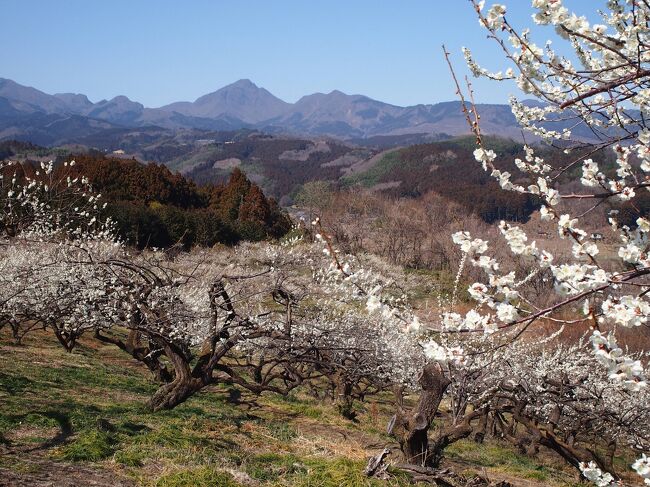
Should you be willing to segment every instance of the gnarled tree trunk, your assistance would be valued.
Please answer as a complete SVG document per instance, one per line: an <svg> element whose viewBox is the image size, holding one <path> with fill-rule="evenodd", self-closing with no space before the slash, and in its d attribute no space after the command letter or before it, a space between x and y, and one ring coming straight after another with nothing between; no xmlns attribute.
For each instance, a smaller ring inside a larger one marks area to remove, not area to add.
<svg viewBox="0 0 650 487"><path fill-rule="evenodd" d="M422 390L418 403L411 411L404 410L402 406L398 405L398 411L389 425L389 432L397 438L402 452L407 463L418 465L427 465L430 457L428 432L446 390L450 384L450 380L445 375L439 363L432 363L424 366L419 380Z"/></svg>
<svg viewBox="0 0 650 487"><path fill-rule="evenodd" d="M516 407L513 413L513 428L516 422L523 425L538 438L539 444L544 446L552 450L562 457L565 461L574 467L583 475L579 464L594 461L598 466L602 470L610 473L615 479L619 478L614 469L612 464L595 452L578 447L575 443L571 444L555 433L555 429L553 424L543 425L535 422L524 416L523 412L525 407L525 402L521 401Z"/></svg>
<svg viewBox="0 0 650 487"><path fill-rule="evenodd" d="M429 443L429 453L427 461L428 465L433 467L437 467L442 459L445 448L456 441L469 437L474 432L474 428L471 423L478 418L484 419L487 415L487 410L483 409L479 409L465 414L458 423L438 430L434 438Z"/></svg>
<svg viewBox="0 0 650 487"><path fill-rule="evenodd" d="M165 409L172 409L186 400L195 393L202 389L205 385L201 379L191 377L177 375L172 382L163 385L154 393L149 402L149 407L154 412Z"/></svg>
<svg viewBox="0 0 650 487"><path fill-rule="evenodd" d="M116 346L129 354L135 359L145 364L152 374L157 382L162 383L168 383L172 381L173 377L169 370L159 361L159 354L151 349L151 340L148 346L144 346L141 341L141 332L134 330L130 330L126 342L114 337L103 335L98 331L95 332L95 338L105 343L109 343Z"/></svg>
<svg viewBox="0 0 650 487"><path fill-rule="evenodd" d="M149 406L153 412L165 409L171 409L183 402L206 385L206 376L197 377L193 376L189 361L182 351L173 345L173 344L164 343L165 354L170 361L174 369L174 377L172 381L161 386L154 394L149 402Z"/></svg>
<svg viewBox="0 0 650 487"><path fill-rule="evenodd" d="M335 381L335 403L340 414L345 418L354 421L357 415L353 408L354 407L353 386L346 378L344 373L338 372Z"/></svg>

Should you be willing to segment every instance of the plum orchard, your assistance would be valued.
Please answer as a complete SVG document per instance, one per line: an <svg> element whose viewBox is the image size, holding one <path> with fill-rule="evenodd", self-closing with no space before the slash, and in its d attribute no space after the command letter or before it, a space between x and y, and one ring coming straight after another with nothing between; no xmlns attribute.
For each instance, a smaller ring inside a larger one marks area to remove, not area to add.
<svg viewBox="0 0 650 487"><path fill-rule="evenodd" d="M595 358L578 347L543 353L518 344L498 346L470 335L451 334L430 338L408 303L408 291L415 286L403 272L372 256L352 257L336 253L327 236L320 236L324 245L309 245L297 239L279 244L248 244L224 251L195 249L191 252L135 251L115 239L111 222L100 219L101 196L94 194L85 179L53 178L52 166L45 164L31 177L15 163L2 163L1 291L0 326L10 328L17 341L36 328L50 330L69 351L83 335L118 347L148 368L160 386L149 402L153 410L172 408L213 383L233 383L258 393L269 391L284 394L301 385L337 400L343 414L353 418L352 401L379 390L394 389L398 407L389 427L409 464L436 468L449 444L472 435L479 442L487 435L503 436L528 453L546 445L575 466L588 462L613 473L612 458L618 445L647 450L648 401L644 389L632 393L612 386L605 369L594 366ZM430 439L428 431L446 393L453 406ZM405 407L404 395L420 388L420 397L414 408ZM591 444L606 439L607 456L589 449ZM527 435L517 433L520 425L526 426Z"/></svg>
<svg viewBox="0 0 650 487"><path fill-rule="evenodd" d="M272 391L284 394L307 381L327 382L343 411L352 414L351 400L396 382L408 385L424 361L416 340L403 334L387 316L369 316L348 296L349 286L335 285L325 271L328 261L319 248L297 242L262 245L243 245L228 251L195 250L191 252L157 251L138 252L115 240L111 222L99 219L100 195L94 195L85 179L74 180L64 174L55 181L51 164L45 165L31 177L18 164L6 163L2 166L2 212L0 250L0 326L9 326L17 340L36 327L51 330L67 350L72 350L79 338L85 334L124 350L151 370L161 386L149 402L153 410L173 407L210 384L221 382L236 383L255 392ZM378 271L356 276L364 286L375 287L382 278Z"/></svg>
<svg viewBox="0 0 650 487"><path fill-rule="evenodd" d="M85 179L53 178L52 166L45 164L30 178L17 163L2 164L2 237L0 241L0 326L10 328L17 341L36 328L50 330L67 350L72 350L80 337L86 336L120 348L149 369L160 386L149 402L153 410L172 408L212 383L234 383L258 393L269 391L284 394L301 385L336 399L343 413L353 418L352 401L375 391L394 389L398 407L389 427L409 464L418 468L438 467L447 446L470 435L480 442L487 434L506 438L530 454L542 445L552 449L574 466L593 464L597 471L616 475L611 462L618 445L648 451L648 391L613 387L607 371L579 346L546 351L513 342L510 329L489 336L507 338L502 342L481 339L477 334L437 334L432 340L409 305L408 292L414 285L402 271L370 256L356 258L336 253L326 235L319 236L324 245L309 245L297 239L280 244L248 244L224 251L195 249L191 252L135 251L115 239L111 222L100 219L101 196L94 194ZM405 406L404 395L419 389L420 398L413 408ZM429 439L433 417L444 413L442 422ZM452 403L448 413L439 407L446 394ZM606 455L590 447L605 440ZM484 251L485 244L473 242L476 251Z"/></svg>
<svg viewBox="0 0 650 487"><path fill-rule="evenodd" d="M526 157L512 161L519 171L516 176L498 168L496 153L485 146L469 80L466 96L451 69L468 123L476 138L475 158L504 190L536 196L541 202L540 217L557 232L559 244L569 246L571 258L565 259L531 241L521 227L503 222L498 226L514 261L528 260L527 273L517 274L510 262L499 262L489 254L488 242L461 231L452 237L463 253L460 272L468 264L484 270L486 280L469 285L468 292L478 305L466 313L449 312L442 315L442 331L488 337L482 351L463 349L463 339L438 339L423 343L426 356L468 374L465 357L474 353L494 357L494 350L507 349L514 368L502 379L497 396L512 404L511 420L526 427L533 442L548 445L580 470L585 478L606 486L615 480L611 458L572 451L577 436L566 429L562 434L558 428L567 407L551 407L540 417L532 402L536 389L517 382L535 370L517 350L518 345L506 346L538 322L555 322L558 327L590 324L592 357L585 357L581 346L562 349L554 363L562 379L549 377L550 383L537 385L541 392L551 389L580 405L565 424L580 425L606 403L623 405L629 420L638 413L647 424L647 355L630 355L616 342L615 327L638 329L649 326L650 222L645 216L647 209L635 205L635 196L650 189L650 128L646 125L650 99L650 4L645 1L607 1L607 11L598 12L603 24L590 24L586 17L573 14L558 0L533 0L533 20L539 25L552 27L568 49L560 53L550 41L536 45L529 30L517 30L506 20L506 6L496 4L485 10L484 2L472 1L480 23L511 65L504 71L491 72L477 64L469 48L463 51L472 74L501 81L513 80L525 95L537 97L541 103L526 103L511 97L512 111L522 127L543 141L576 156L561 168L546 163L532 145L525 148ZM439 369L428 367L422 373L423 400L412 417L396 416L409 432L405 454L425 464L436 464L438 440L429 441L425 434L439 405L439 398L452 379ZM618 225L616 210L610 212L608 221L620 242L616 258L602 257L598 241L582 228L604 202L628 206L638 214L634 226ZM589 422L595 433L607 431L613 442L624 441L642 454L632 467L650 484L650 465L647 442L634 439L637 433L647 439L647 432L633 433L629 440L617 428ZM579 388L591 382L600 384L594 397L610 396L602 405L591 403ZM529 282L538 278L553 284L554 296L530 292ZM581 191L561 192L560 185L577 172ZM494 408L495 401L474 404L467 419L473 420L480 408ZM605 150L614 151L614 167L605 167ZM369 295L368 307L377 308L377 296ZM571 380L569 370L579 368L583 373ZM516 399L516 389L531 397ZM483 377L486 367L480 367L476 373ZM496 369L486 379L499 377ZM576 316L576 309L582 310L583 317ZM576 141L572 131L582 134Z"/></svg>
<svg viewBox="0 0 650 487"><path fill-rule="evenodd" d="M370 269L355 271L355 263L347 256L338 254L331 239L316 219L317 237L323 244L325 253L332 257L329 271L334 276L338 272L340 284L358 288L357 299L364 301L370 315L390 318L410 335L415 335L428 362L419 372L419 400L409 409L403 400L403 389L396 388L397 410L389 425L389 431L398 441L407 464L399 467L412 473L416 479L443 482L455 482L438 469L446 447L459 440L470 437L481 443L487 435L508 440L524 453L533 455L543 446L553 451L587 478L595 472L618 479L613 460L620 447L646 453L650 447L650 391L644 387L621 387L583 341L569 345L560 345L557 339L563 328L533 343L519 340L520 327L490 327L490 318L473 309L463 319L481 322L481 327L457 329L461 315L446 313L440 325L422 325L405 299L397 300L380 285L373 288L364 287L365 275ZM390 451L386 449L369 463L368 474L385 476L384 458ZM488 249L485 242L474 240L471 245L482 252ZM444 418L431 434L434 417ZM644 357L638 354L629 356L630 360L639 361ZM450 405L440 406L446 396Z"/></svg>
<svg viewBox="0 0 650 487"><path fill-rule="evenodd" d="M544 317L569 326L576 323L561 319L561 311L567 317L575 307L580 307L593 330L590 339L596 360L605 366L612 387L627 390L630 398L621 404L635 404L639 395L647 394L647 378L643 361L624 352L611 332L605 333L602 329L618 327L636 328L648 326L650 307L648 300L650 264L649 247L650 222L635 204L635 196L650 188L650 129L646 122L650 105L650 4L645 1L607 1L605 10L596 13L602 23L592 24L585 17L569 11L560 0L533 0L533 20L537 25L552 27L562 43L536 43L529 29L519 30L508 21L504 5L496 4L486 9L483 2L471 0L483 28L501 51L508 64L506 71L492 72L478 65L470 50L464 49L465 58L474 75L501 81L512 80L525 95L537 98L541 103L525 103L514 97L510 100L513 113L522 127L543 140L575 155L573 161L562 167L552 167L537 155L534 146L526 147L526 157L514 161L521 174L513 175L497 168L495 152L484 146L479 117L474 105L471 86L468 81L465 96L455 75L456 84L468 122L476 137L475 158L499 183L503 189L537 196L542 203L540 214L571 249L572 258L561 263L548 249L539 248L518 226L501 223L500 230L514 258L523 256L532 262L533 269L530 275L517 275L489 257L487 242L462 233L454 236L469 262L485 270L487 280L470 285L469 291L480 307L464 315L447 314L444 321L446 328L456 330L483 330L488 334L499 330L526 329ZM609 216L609 223L620 239L617 259L602 257L598 243L581 227L605 200L627 204L639 212L635 227L618 226L615 210ZM539 296L523 293L521 284L541 273L553 282L556 297L551 303L539 304ZM584 475L600 485L610 485L613 476L600 470L603 465L581 463ZM583 189L576 192L560 192L560 180L575 172ZM644 454L633 466L650 484L650 463ZM613 151L616 161L614 167L607 168L597 159L604 158L604 149ZM558 364L575 361L570 355ZM587 136L573 137L578 130ZM592 202L586 210L583 202Z"/></svg>
<svg viewBox="0 0 650 487"><path fill-rule="evenodd" d="M557 231L559 241L570 248L572 258L565 260L534 243L518 226L502 223L499 228L514 259L530 262L523 275L490 255L488 242L463 232L453 235L463 254L461 269L470 264L485 272L485 280L468 287L477 307L465 313L447 312L436 325L423 326L409 304L409 284L400 270L371 257L354 258L337 253L329 237L320 230L321 246L296 243L247 245L225 251L134 251L115 239L111 222L100 219L102 203L85 179L53 175L52 165L44 164L34 175L13 163L0 164L0 326L9 328L17 340L36 328L50 329L69 351L83 335L117 346L149 369L160 385L150 402L151 409L172 408L214 382L234 383L253 391L285 393L300 385L329 391L341 401L341 411L351 416L350 401L375 390L394 388L398 405L388 429L398 442L408 469L418 478L440 479L438 467L446 447L461 438L494 435L511 441L528 454L547 446L599 486L609 485L618 478L612 459L620 446L638 452L633 468L650 483L650 416L645 356L628 353L615 342L614 327L648 327L649 222L640 214L634 227L619 226L613 213L609 221L621 239L616 259L601 257L599 245L581 226L605 200L633 204L635 196L650 187L650 136L645 113L650 102L648 35L649 6L646 2L608 2L601 26L568 12L559 1L534 0L536 23L553 26L572 51L570 58L534 44L528 31L517 32L506 19L505 7L474 4L481 22L512 64L504 74L489 72L475 63L469 50L465 54L475 74L498 79L514 79L523 91L544 101L535 107L512 99L513 112L525 129L577 156L568 166L550 167L529 145L524 158L513 161L522 173L516 177L497 168L496 154L483 144L479 117L470 98L462 101L477 141L476 160L507 190L535 195L542 201L541 216ZM517 338L542 321L570 327L586 321L593 329L586 346L580 343L558 347L555 332L533 348ZM582 191L562 194L558 184L578 168ZM529 283L539 278L552 282L553 296L540 296ZM571 143L572 125L589 128L589 139ZM599 165L598 156L610 148L615 152L615 168ZM382 463L387 451L368 467L368 474L386 475ZM419 400L410 408L403 395L418 390ZM435 416L441 416L440 424L431 429ZM451 407L439 407L446 396Z"/></svg>

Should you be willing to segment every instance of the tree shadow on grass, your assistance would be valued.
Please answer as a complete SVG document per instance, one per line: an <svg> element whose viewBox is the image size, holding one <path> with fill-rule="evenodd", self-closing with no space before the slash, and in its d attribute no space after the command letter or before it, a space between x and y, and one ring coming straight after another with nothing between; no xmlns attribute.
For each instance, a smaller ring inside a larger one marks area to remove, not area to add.
<svg viewBox="0 0 650 487"><path fill-rule="evenodd" d="M69 414L58 411L47 410L49 411L32 411L23 414L6 416L6 418L15 424L20 424L24 421L28 423L28 418L35 415L50 419L54 421L58 424L59 430L55 436L47 440L32 448L20 448L25 452L34 452L48 449L65 443L73 433L72 423ZM12 447L14 442L0 435L0 442L4 443L7 447Z"/></svg>
<svg viewBox="0 0 650 487"><path fill-rule="evenodd" d="M15 395L20 393L26 390L29 386L33 384L33 381L25 377L21 376L17 376L5 374L0 372L0 390L7 393L11 395Z"/></svg>
<svg viewBox="0 0 650 487"><path fill-rule="evenodd" d="M58 433L54 436L34 447L22 450L26 452L34 452L46 450L66 443L74 435L73 421L76 415L81 412L72 407L66 412L59 410L52 410L30 411L23 414L7 416L8 420L15 424L19 424L23 422L28 423L33 422L28 419L34 416L38 416L52 420L57 423L59 429ZM140 434L149 430L148 426L128 421L117 426L112 424L107 420L101 417L101 411L95 407L85 408L84 415L97 418L91 422L86 419L82 424L76 424L82 431L94 430L105 431L113 433L117 432L129 436ZM0 441L10 447L13 443L4 437L0 437Z"/></svg>

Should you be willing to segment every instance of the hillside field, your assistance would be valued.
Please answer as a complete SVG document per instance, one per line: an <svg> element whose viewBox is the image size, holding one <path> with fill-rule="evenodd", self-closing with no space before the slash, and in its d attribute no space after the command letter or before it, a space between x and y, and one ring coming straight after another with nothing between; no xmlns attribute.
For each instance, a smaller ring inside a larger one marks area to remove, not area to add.
<svg viewBox="0 0 650 487"><path fill-rule="evenodd" d="M0 420L0 485L25 486L62 485L181 487L288 486L312 487L408 485L407 480L386 482L364 478L363 471L367 458L386 446L395 446L384 430L391 413L390 396L384 395L371 399L359 409L358 423L343 419L330 402L315 399L302 390L285 398L274 394L255 396L234 387L212 387L171 411L151 413L143 405L156 386L145 373L126 357L93 341L84 341L73 353L67 353L48 336L39 333L28 338L28 346L15 346L4 333L0 338L0 400L3 404ZM518 454L508 445L493 441L480 445L467 439L449 447L446 463L468 475L481 474L494 481L507 480L517 486L577 486L574 473L564 468L551 453L544 452L537 460Z"/></svg>

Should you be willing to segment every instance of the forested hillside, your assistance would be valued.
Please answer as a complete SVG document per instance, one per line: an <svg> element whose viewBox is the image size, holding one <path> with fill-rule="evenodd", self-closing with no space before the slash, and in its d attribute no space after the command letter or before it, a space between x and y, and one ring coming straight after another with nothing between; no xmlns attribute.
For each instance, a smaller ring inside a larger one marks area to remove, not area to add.
<svg viewBox="0 0 650 487"><path fill-rule="evenodd" d="M88 177L95 191L101 193L106 205L103 213L115 221L120 236L125 242L140 247L153 247L164 248L179 243L188 248L194 245L211 246L217 243L232 245L241 240L260 240L280 237L290 229L291 223L288 217L279 207L274 199L265 196L259 186L251 182L239 169L235 168L223 184L198 185L180 174L171 172L166 166L153 163L142 164L132 159L119 159L96 155L78 155L61 158L55 166L54 175L61 171L70 171L70 177ZM32 176L40 169L31 163L23 163L19 172ZM72 160L76 161L72 168L67 163Z"/></svg>
<svg viewBox="0 0 650 487"><path fill-rule="evenodd" d="M185 175L199 183L208 183L222 180L233 165L239 166L262 184L266 192L278 198L294 195L301 185L308 181L318 179L337 180L341 172L341 166L357 162L372 154L370 150L353 148L344 144L333 141L267 137L248 137L217 148L206 161L188 169Z"/></svg>
<svg viewBox="0 0 650 487"><path fill-rule="evenodd" d="M358 184L370 188L381 188L381 192L398 197L419 197L432 192L463 206L468 213L475 214L488 223L500 220L526 221L539 204L534 196L500 191L499 184L476 164L467 139L462 138L457 140L415 145L387 153L377 164L366 171L344 177L343 181L346 186ZM500 166L502 170L513 171L515 167L511 157L523 157L523 145L507 140L494 138L489 144L496 150L500 161L509 161Z"/></svg>

